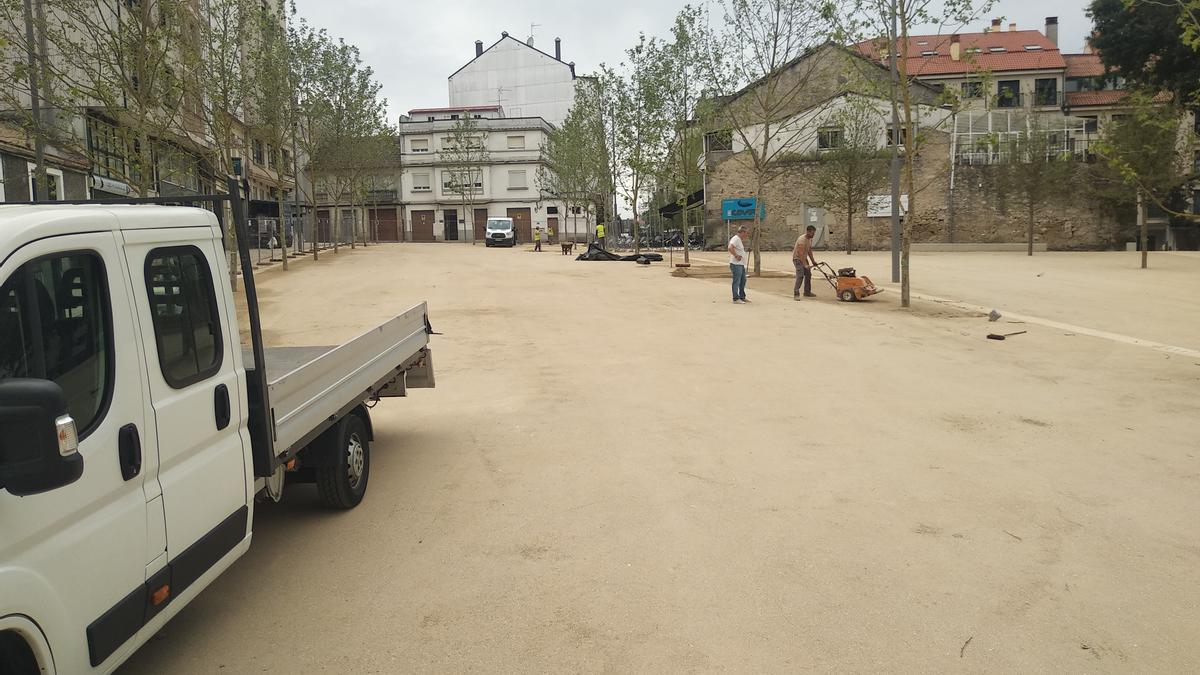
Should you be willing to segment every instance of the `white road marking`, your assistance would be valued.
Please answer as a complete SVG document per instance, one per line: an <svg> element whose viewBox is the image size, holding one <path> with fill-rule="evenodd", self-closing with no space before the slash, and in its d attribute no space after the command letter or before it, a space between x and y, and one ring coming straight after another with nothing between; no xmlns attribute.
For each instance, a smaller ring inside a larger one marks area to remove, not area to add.
<svg viewBox="0 0 1200 675"><path fill-rule="evenodd" d="M1008 319L1052 328L1076 334L1104 339L1127 345L1149 348L1166 353L1191 358L1200 358L1200 350L1176 346L1145 339L1056 321L1044 318L1009 312L998 308L1007 320ZM978 312L986 315L991 308L926 294L914 292L910 295L914 298L946 305L967 311ZM699 257L693 254L691 260L717 264L721 264L720 261ZM785 272L782 270L768 270L766 271Z"/></svg>

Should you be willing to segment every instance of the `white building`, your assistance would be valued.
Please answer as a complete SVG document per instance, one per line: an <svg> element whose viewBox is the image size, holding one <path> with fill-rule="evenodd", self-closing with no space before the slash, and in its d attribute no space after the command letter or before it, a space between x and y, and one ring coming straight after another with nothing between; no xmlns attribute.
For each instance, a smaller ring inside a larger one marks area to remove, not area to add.
<svg viewBox="0 0 1200 675"><path fill-rule="evenodd" d="M509 217L514 219L521 243L531 242L534 228L555 232L555 241L565 236L582 242L594 226L594 218L583 212L574 215L564 202L551 199L540 189L541 149L552 127L541 117L505 117L501 106L487 106L414 109L401 119L398 128L401 154L400 173L400 203L403 210L404 241L482 241L488 217ZM467 189L472 190L469 204L465 204L452 164L443 154L452 145L455 126L464 114L472 117L486 154L477 177Z"/></svg>
<svg viewBox="0 0 1200 675"><path fill-rule="evenodd" d="M475 43L476 57L449 77L449 106L455 108L499 105L513 118L539 117L556 126L564 121L574 101L576 76L574 63L564 63L561 59L561 39L555 38L554 56L532 47L532 37L529 43L519 41L504 31L500 40L485 50L481 40Z"/></svg>

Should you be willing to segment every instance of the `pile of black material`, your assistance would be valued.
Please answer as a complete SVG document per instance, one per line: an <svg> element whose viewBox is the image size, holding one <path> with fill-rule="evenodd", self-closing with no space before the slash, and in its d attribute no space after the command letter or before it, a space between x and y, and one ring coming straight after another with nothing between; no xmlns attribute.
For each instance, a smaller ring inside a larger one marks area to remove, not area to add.
<svg viewBox="0 0 1200 675"><path fill-rule="evenodd" d="M622 256L608 251L593 242L585 252L576 257L576 260L589 261L626 261L639 262L644 261L643 265L652 262L661 262L663 258L662 254L647 252L637 254Z"/></svg>

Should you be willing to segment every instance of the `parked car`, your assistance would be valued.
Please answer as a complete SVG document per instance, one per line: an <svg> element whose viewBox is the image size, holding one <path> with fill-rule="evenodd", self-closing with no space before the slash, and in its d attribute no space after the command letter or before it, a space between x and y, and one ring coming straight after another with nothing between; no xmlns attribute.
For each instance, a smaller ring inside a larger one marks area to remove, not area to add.
<svg viewBox="0 0 1200 675"><path fill-rule="evenodd" d="M0 207L0 673L110 673L250 548L258 499L279 500L286 482L310 482L329 508L351 509L364 498L370 474L371 402L434 386L426 304L420 303L340 346L267 348L263 344L249 245L253 232L242 217L245 206L237 196L206 200L232 202L251 347L244 352L220 225L213 211L163 205L65 204Z"/></svg>
<svg viewBox="0 0 1200 675"><path fill-rule="evenodd" d="M485 247L500 246L507 246L512 247L518 244L517 235L513 218L499 217L488 219L486 224L485 241Z"/></svg>

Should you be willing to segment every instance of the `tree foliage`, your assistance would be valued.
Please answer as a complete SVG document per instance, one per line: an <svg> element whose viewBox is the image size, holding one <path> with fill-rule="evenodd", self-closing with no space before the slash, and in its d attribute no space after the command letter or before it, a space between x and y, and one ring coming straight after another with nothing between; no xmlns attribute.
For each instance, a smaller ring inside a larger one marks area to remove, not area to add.
<svg viewBox="0 0 1200 675"><path fill-rule="evenodd" d="M1200 18L1200 3L1195 0L1093 0L1087 11L1095 27L1089 43L1098 51L1107 69L1117 72L1129 82L1144 87L1172 91L1179 101L1200 103Z"/></svg>
<svg viewBox="0 0 1200 675"><path fill-rule="evenodd" d="M825 207L835 211L841 211L846 216L846 252L851 255L853 248L853 215L864 208L869 196L884 184L890 171L886 157L879 149L879 131L882 120L878 107L859 97L846 97L845 105L833 113L827 121L828 133L839 140L836 146L820 155L815 174L816 188Z"/></svg>
<svg viewBox="0 0 1200 675"><path fill-rule="evenodd" d="M586 79L577 80L574 103L562 125L551 130L541 150L542 165L539 170L538 179L541 192L552 198L563 200L568 205L598 212L612 190L609 168L609 149L605 141L606 136L602 114L603 103L599 83ZM573 235L577 232L577 222L573 222ZM577 219L572 208L573 221ZM563 226L560 222L560 235Z"/></svg>

